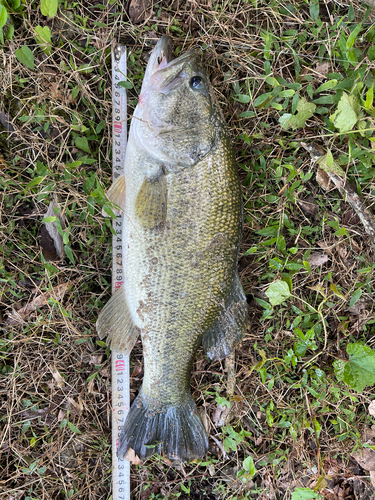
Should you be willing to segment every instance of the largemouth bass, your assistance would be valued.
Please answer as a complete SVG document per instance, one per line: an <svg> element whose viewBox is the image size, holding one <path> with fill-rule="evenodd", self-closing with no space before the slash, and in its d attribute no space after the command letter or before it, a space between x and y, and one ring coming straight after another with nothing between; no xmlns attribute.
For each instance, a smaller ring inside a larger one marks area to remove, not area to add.
<svg viewBox="0 0 375 500"><path fill-rule="evenodd" d="M172 40L164 35L154 48L147 66L139 99L132 120L126 154L125 173L116 180L108 192L108 198L124 209L122 249L125 281L102 310L97 323L99 338L107 337L112 348L130 353L140 332L143 344L144 366L143 385L128 414L120 440L118 456L125 456L131 447L142 460L156 452L185 462L204 456L208 449L208 438L190 391L190 376L195 353L201 341L210 359L224 359L247 330L247 303L237 272L237 262L242 229L242 207L239 177L226 125L198 52L192 50L172 61Z"/></svg>

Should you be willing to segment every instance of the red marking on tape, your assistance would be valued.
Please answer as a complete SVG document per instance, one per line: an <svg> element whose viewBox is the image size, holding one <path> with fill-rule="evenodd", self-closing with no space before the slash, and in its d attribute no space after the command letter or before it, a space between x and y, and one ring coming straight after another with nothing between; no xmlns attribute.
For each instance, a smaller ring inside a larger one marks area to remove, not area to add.
<svg viewBox="0 0 375 500"><path fill-rule="evenodd" d="M122 123L120 122L116 122L115 120L114 125L114 129L115 133L121 133L122 131Z"/></svg>
<svg viewBox="0 0 375 500"><path fill-rule="evenodd" d="M116 442L116 450L118 448L119 444L119 440L117 437Z"/></svg>
<svg viewBox="0 0 375 500"><path fill-rule="evenodd" d="M118 371L123 371L125 368L125 361L123 360L116 360L115 366L115 370Z"/></svg>
<svg viewBox="0 0 375 500"><path fill-rule="evenodd" d="M115 282L115 291L116 291L122 286L123 282L124 281L119 281L121 282Z"/></svg>

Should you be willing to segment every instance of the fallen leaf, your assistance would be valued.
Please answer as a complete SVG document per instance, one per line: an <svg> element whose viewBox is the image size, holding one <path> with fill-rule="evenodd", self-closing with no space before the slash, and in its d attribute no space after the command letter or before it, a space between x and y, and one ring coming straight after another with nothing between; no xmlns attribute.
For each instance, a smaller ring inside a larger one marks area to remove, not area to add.
<svg viewBox="0 0 375 500"><path fill-rule="evenodd" d="M375 400L373 400L369 405L368 410L369 414L375 417Z"/></svg>
<svg viewBox="0 0 375 500"><path fill-rule="evenodd" d="M363 469L370 471L375 471L375 451L370 448L365 448L360 452L355 452L351 454L351 455Z"/></svg>
<svg viewBox="0 0 375 500"><path fill-rule="evenodd" d="M51 370L53 378L54 378L58 386L58 387L62 388L65 386L65 382L63 377L61 375L57 370L56 368L52 370Z"/></svg>
<svg viewBox="0 0 375 500"><path fill-rule="evenodd" d="M353 315L360 315L362 310L366 309L370 304L369 305L369 301L363 298L360 298L354 305L347 308L346 310L352 314Z"/></svg>
<svg viewBox="0 0 375 500"><path fill-rule="evenodd" d="M297 115L292 115L288 113L283 114L279 119L279 122L284 130L288 130L290 127L294 128L301 128L305 127L306 121L313 116L314 111L315 113L316 106L314 103L308 102L305 98L301 97L299 101L297 107Z"/></svg>
<svg viewBox="0 0 375 500"><path fill-rule="evenodd" d="M325 190L330 190L333 186L333 184L329 175L323 169L319 168L318 169L316 175L316 180L321 187Z"/></svg>
<svg viewBox="0 0 375 500"><path fill-rule="evenodd" d="M375 471L373 470L371 470L370 473L370 478L372 486L375 487Z"/></svg>
<svg viewBox="0 0 375 500"><path fill-rule="evenodd" d="M357 97L354 95L350 95L345 92L344 91L338 105L336 112L332 114L329 118L336 128L342 133L350 131L354 126L357 122L359 118L360 106Z"/></svg>
<svg viewBox="0 0 375 500"><path fill-rule="evenodd" d="M125 459L133 464L138 465L142 465L142 461L139 458L135 453L135 451L131 448L129 448L129 450L125 458Z"/></svg>
<svg viewBox="0 0 375 500"><path fill-rule="evenodd" d="M330 69L330 65L328 62L324 62L326 63L317 64L315 68L315 72L322 76L328 75L326 74L329 73Z"/></svg>
<svg viewBox="0 0 375 500"><path fill-rule="evenodd" d="M323 253L315 252L310 255L308 259L307 259L311 267L312 266L320 266L324 264L329 260L329 256L328 255Z"/></svg>
<svg viewBox="0 0 375 500"><path fill-rule="evenodd" d="M17 311L13 310L9 315L6 321L6 323L10 325L14 325L21 324L30 314L36 310L36 308L40 308L47 305L48 301L51 297L55 300L61 300L64 295L69 287L70 283L65 283L57 286L53 289L52 293L46 292L38 296L32 301L28 304Z"/></svg>
<svg viewBox="0 0 375 500"><path fill-rule="evenodd" d="M315 216L318 212L318 205L308 199L305 200L298 200L298 203L301 207L303 211L306 215L311 215Z"/></svg>
<svg viewBox="0 0 375 500"><path fill-rule="evenodd" d="M129 7L129 15L130 19L133 24L138 24L144 21L146 17L149 13L152 4L151 0L131 0Z"/></svg>

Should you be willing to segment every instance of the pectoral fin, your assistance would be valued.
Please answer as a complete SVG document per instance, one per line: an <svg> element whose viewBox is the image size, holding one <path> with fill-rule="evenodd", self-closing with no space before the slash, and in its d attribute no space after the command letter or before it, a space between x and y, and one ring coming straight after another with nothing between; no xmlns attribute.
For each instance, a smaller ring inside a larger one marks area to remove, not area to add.
<svg viewBox="0 0 375 500"><path fill-rule="evenodd" d="M117 205L124 210L125 208L125 195L126 191L125 180L125 175L120 175L113 183L107 193L107 198L113 203Z"/></svg>
<svg viewBox="0 0 375 500"><path fill-rule="evenodd" d="M135 213L144 228L151 229L162 226L165 221L167 209L167 184L165 176L162 170L154 177L150 178L145 177L138 194L135 205Z"/></svg>
<svg viewBox="0 0 375 500"><path fill-rule="evenodd" d="M248 322L248 310L246 297L239 279L238 274L236 274L232 290L229 293L225 301L225 306L219 316L210 328L203 334L202 343L207 355L211 359L222 359L228 356L240 339L245 335Z"/></svg>
<svg viewBox="0 0 375 500"><path fill-rule="evenodd" d="M139 335L140 331L133 323L126 299L125 293L122 286L111 298L104 307L99 316L96 324L96 328L100 339L107 337L107 343L113 349L124 352L127 356L132 349Z"/></svg>

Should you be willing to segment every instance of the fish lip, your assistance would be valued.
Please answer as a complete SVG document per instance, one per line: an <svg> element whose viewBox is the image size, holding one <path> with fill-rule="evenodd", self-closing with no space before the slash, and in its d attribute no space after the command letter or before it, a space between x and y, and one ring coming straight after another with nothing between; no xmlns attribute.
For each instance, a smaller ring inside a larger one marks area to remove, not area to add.
<svg viewBox="0 0 375 500"><path fill-rule="evenodd" d="M172 51L173 45L172 38L167 35L163 35L156 44L150 56L146 69L141 90L142 95L151 85L157 81L163 86L162 82L167 69L180 66L181 70L189 60L198 56L198 50L195 48L189 50L182 55L175 59L172 59ZM171 79L167 77L166 82L166 83Z"/></svg>
<svg viewBox="0 0 375 500"><path fill-rule="evenodd" d="M171 37L167 35L163 35L159 40L153 50L151 57L152 57L151 66L150 70L151 75L160 69L168 65L172 59L172 55L173 43Z"/></svg>

